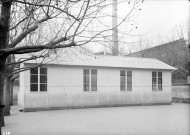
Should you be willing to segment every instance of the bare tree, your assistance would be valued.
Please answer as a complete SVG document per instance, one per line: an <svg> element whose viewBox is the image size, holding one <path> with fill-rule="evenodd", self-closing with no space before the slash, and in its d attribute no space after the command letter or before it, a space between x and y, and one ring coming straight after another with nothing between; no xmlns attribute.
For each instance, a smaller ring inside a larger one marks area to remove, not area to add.
<svg viewBox="0 0 190 135"><path fill-rule="evenodd" d="M6 116L10 115L10 107L12 103L13 93L13 84L15 80L15 79L19 77L19 73L24 71L29 70L32 68L40 66L43 64L49 63L48 62L47 60L50 54L50 52L48 53L42 53L39 55L35 55L29 54L32 56L25 58L21 58L17 60L16 61L14 55L9 55L9 56L6 61L5 77L4 82L4 102L5 106L4 111L4 116ZM41 61L37 63L36 64L34 67L31 67L19 68L20 63L21 63L37 59L38 59L41 58Z"/></svg>
<svg viewBox="0 0 190 135"><path fill-rule="evenodd" d="M151 47L151 43L150 39L145 36L147 35L139 35L138 38L138 40L134 42L132 42L128 44L128 48L126 50L125 55L129 55L135 53L135 52L139 52L141 53L140 57L145 57L145 50Z"/></svg>
<svg viewBox="0 0 190 135"><path fill-rule="evenodd" d="M91 1L89 0L70 0L66 1L60 0L6 0L0 0L1 7L0 16L0 105L4 104L3 98L4 92L3 90L4 86L4 81L6 74L6 60L8 65L13 62L6 59L13 54L23 54L32 53L35 57L44 51L48 51L48 49L56 50L56 48L64 48L80 46L86 44L101 41L106 36L107 32L112 30L112 28L105 27L100 21L102 19L107 17L101 13L102 11L112 4L112 1L100 0ZM130 14L135 7L141 0L130 0L133 4L131 12L127 13L123 19L116 27L122 24ZM0 113L2 119L2 109Z"/></svg>

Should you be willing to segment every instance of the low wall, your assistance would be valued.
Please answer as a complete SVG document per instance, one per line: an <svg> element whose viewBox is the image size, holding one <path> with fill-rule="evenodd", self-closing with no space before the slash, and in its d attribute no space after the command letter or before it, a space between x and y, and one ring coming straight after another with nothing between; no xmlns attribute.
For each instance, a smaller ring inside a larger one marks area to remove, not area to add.
<svg viewBox="0 0 190 135"><path fill-rule="evenodd" d="M172 101L175 102L181 102L190 103L190 86L188 85L175 85L177 86L172 86Z"/></svg>

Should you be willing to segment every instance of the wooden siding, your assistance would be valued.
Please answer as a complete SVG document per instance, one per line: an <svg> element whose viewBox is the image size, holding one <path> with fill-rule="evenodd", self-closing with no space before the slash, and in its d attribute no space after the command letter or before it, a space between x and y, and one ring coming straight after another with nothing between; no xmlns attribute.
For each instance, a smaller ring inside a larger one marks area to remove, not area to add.
<svg viewBox="0 0 190 135"><path fill-rule="evenodd" d="M61 66L49 66L47 76L48 74L48 92L30 92L30 72L28 71L24 72L24 76L23 80L25 81L23 90L24 92L24 97L19 97L22 101L24 98L24 104L22 104L23 108L43 108L60 107L95 106L106 106L134 104L140 104L163 103L171 103L171 72L167 71L163 71L163 91L156 92L152 90L152 70L146 70L128 69L133 71L132 83L133 81L132 91L120 91L120 69L112 68L97 68L98 83L98 91L94 92L84 92L83 89L83 67ZM89 67L84 67L85 68Z"/></svg>

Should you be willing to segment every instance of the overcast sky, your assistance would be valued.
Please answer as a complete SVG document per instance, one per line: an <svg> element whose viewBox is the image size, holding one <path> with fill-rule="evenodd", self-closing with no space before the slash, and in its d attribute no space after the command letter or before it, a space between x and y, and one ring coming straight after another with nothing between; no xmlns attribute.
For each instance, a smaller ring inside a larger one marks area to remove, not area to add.
<svg viewBox="0 0 190 135"><path fill-rule="evenodd" d="M188 11L189 6L188 4L188 0L145 0L144 6L143 4L142 6L142 10L136 21L139 26L139 31L144 31L144 32L148 31L148 32L152 33L154 38L160 35L161 36L168 36L173 33L171 33L173 28L177 25L184 25L184 28L188 23L188 15L189 9Z"/></svg>
<svg viewBox="0 0 190 135"><path fill-rule="evenodd" d="M141 5L141 10L138 15L134 22L134 24L139 28L133 31L136 34L143 34L146 39L148 38L149 40L153 41L152 47L160 43L164 42L168 42L168 38L169 38L174 35L174 31L173 31L177 25L180 25L184 27L186 34L187 34L189 10L189 1L187 0L145 0L143 5ZM118 14L121 14L123 9L124 9L124 4L122 8L118 8Z"/></svg>
<svg viewBox="0 0 190 135"><path fill-rule="evenodd" d="M179 25L183 27L184 30L186 35L185 36L187 39L187 34L189 11L189 1L187 0L144 0L144 3L138 8L142 9L137 13L137 17L132 21L133 25L134 26L138 28L129 33L132 35L138 35L131 38L133 39L126 39L126 37L121 38L118 40L127 40L127 42L134 41L138 41L140 37L139 38L140 34L142 38L150 41L150 46L155 46L164 43L169 42L169 39L176 33L173 31L178 29L174 27ZM118 4L118 17L120 17L126 15L127 3L121 3L123 4ZM129 44L131 43L124 43L120 42L120 48L128 46L134 46ZM119 31L121 31L128 27L130 27L125 24L123 26L119 28ZM111 12L110 9L109 12Z"/></svg>

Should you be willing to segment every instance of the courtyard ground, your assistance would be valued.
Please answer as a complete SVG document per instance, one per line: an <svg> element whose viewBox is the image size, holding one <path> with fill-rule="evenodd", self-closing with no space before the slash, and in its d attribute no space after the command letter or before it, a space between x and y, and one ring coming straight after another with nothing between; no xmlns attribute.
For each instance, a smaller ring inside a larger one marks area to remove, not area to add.
<svg viewBox="0 0 190 135"><path fill-rule="evenodd" d="M11 116L6 116L5 119L6 126L2 128L2 132L12 135L67 135L71 134L82 135L88 134L89 135L110 135L114 134L129 135L190 135L190 104L177 103L173 103L172 105L145 106L118 107L108 108L94 108L84 109L62 110L49 111L31 112L19 112L17 106L13 106L11 112Z"/></svg>

